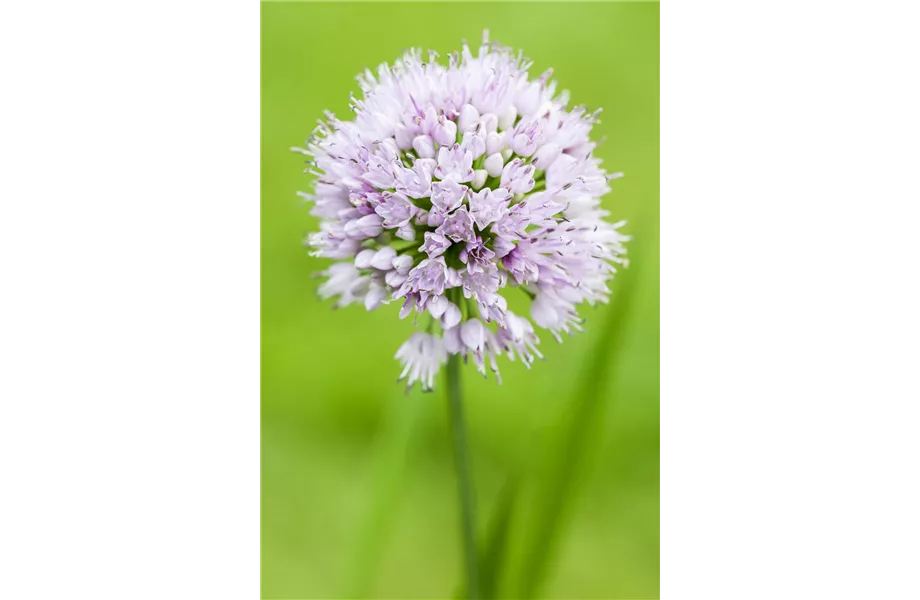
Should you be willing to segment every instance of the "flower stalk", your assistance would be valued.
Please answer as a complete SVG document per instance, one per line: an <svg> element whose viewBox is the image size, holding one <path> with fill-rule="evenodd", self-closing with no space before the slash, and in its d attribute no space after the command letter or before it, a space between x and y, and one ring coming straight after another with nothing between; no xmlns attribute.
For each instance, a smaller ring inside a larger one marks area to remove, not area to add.
<svg viewBox="0 0 920 600"><path fill-rule="evenodd" d="M451 433L453 444L455 464L457 473L463 555L466 577L467 598L473 600L481 597L480 592L475 533L475 508L474 491L471 474L465 421L463 414L460 374L460 356L455 354L450 356L447 362L447 386Z"/></svg>

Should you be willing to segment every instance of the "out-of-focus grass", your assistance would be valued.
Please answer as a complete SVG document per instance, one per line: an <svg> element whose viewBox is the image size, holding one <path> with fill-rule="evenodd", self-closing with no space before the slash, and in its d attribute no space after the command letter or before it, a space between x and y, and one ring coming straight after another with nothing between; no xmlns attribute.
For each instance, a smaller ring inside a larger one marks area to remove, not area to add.
<svg viewBox="0 0 920 600"><path fill-rule="evenodd" d="M422 393L417 390L401 398L393 396L374 448L374 475L368 486L368 493L364 499L366 506L359 520L347 566L348 574L343 598L358 598L366 596L382 552L383 546L392 529L392 515L400 506L400 490L406 483L406 466L412 446L413 430L417 423L422 406Z"/></svg>
<svg viewBox="0 0 920 600"><path fill-rule="evenodd" d="M536 480L536 499L522 563L518 573L518 586L512 597L535 598L550 573L548 567L557 549L558 541L564 530L581 481L589 472L589 465L596 453L597 437L602 433L603 415L612 398L605 392L615 372L627 329L630 304L634 299L632 291L637 272L628 270L620 273L613 299L613 309L603 326L602 333L581 371L575 394L561 416L555 430L550 433L544 451L546 464Z"/></svg>
<svg viewBox="0 0 920 600"><path fill-rule="evenodd" d="M484 598L499 598L498 590L508 559L507 554L510 544L509 539L519 485L516 479L510 479L502 489L495 503L494 512L482 545L480 560L480 569Z"/></svg>
<svg viewBox="0 0 920 600"><path fill-rule="evenodd" d="M538 515L546 515L553 470L542 467L545 457L565 457L559 416L577 412L581 373L596 360L598 372L617 375L599 388L596 438L585 446L586 464L564 505L566 527L544 562L545 586L534 594L552 598L652 598L658 595L658 10L656 3L354 4L265 3L262 7L262 588L264 598L395 597L448 597L462 579L455 480L443 388L436 394L404 396L394 381L399 371L392 354L413 329L411 322L397 319L398 305L368 313L356 306L333 312L315 297L314 272L327 268L329 262L309 257L298 242L317 224L293 193L310 187L310 178L301 174L302 158L287 149L302 143L326 108L344 116L357 72L395 58L407 46L434 48L444 55L465 38L475 43L486 26L492 38L525 51L539 72L552 65L561 87L572 90L573 103L605 108L594 139L607 138L596 151L609 170L625 172L603 204L635 234L630 307L615 360L595 353L621 297L615 296L610 306L583 309L587 331L558 345L547 335L541 348L547 358L528 372L518 363L501 362L504 386L464 370L465 401L479 505L481 543L487 553L504 484L511 478L520 483L503 538L510 558L497 575L499 595L506 598L520 582L525 558ZM509 298L512 309L526 311L526 297Z"/></svg>

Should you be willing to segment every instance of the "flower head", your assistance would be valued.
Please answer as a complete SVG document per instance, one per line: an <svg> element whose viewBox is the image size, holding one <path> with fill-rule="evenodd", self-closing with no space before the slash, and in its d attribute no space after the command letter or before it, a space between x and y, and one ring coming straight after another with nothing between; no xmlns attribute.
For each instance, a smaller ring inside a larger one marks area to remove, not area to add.
<svg viewBox="0 0 920 600"><path fill-rule="evenodd" d="M519 357L528 368L539 354L533 322L561 341L560 334L582 330L577 305L608 300L607 284L619 265L626 265L622 223L609 223L599 201L612 180L594 156L589 134L598 114L568 107L568 92L557 93L549 72L531 80L528 61L489 40L487 34L475 57L467 45L442 65L433 53L424 61L419 50L410 50L392 66L385 64L357 77L364 98L352 98L353 120L344 121L329 112L301 151L311 158L309 172L317 177L314 194L301 194L314 202L312 214L320 218L320 230L306 239L314 255L335 259L318 291L322 297L337 297L337 306L361 301L369 311L394 299L403 301L400 317L427 313L440 333L414 333L395 355L405 365L401 378L430 390L436 374L450 353L470 358L481 373L498 372L497 356ZM505 295L519 287L532 299L530 318L510 313Z"/></svg>

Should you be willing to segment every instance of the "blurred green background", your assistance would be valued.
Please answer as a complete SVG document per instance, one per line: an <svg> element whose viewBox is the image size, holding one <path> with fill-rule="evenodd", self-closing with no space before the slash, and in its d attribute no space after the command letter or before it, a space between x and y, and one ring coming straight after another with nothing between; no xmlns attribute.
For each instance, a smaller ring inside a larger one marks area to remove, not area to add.
<svg viewBox="0 0 920 600"><path fill-rule="evenodd" d="M502 358L503 386L465 367L463 381L481 533L487 537L502 490L518 490L508 516L507 555L499 584L501 597L598 598L658 598L659 583L659 272L658 268L659 132L659 8L657 3L273 3L261 4L261 229L261 337L262 593L264 598L442 598L457 595L462 578L455 481L442 379L435 394L404 393L394 352L413 329L411 319L399 321L397 303L368 314L358 305L334 312L316 297L314 273L327 267L328 261L309 257L300 241L317 225L294 191L310 189L312 176L302 174L303 157L288 150L303 143L325 108L347 117L349 92L358 90L353 77L364 68L391 61L411 45L447 54L466 39L475 50L485 27L494 39L523 52L534 61L534 76L551 66L561 88L571 90L573 103L605 109L592 137L605 140L596 151L609 171L626 173L603 200L613 219L628 219L630 268L616 277L611 305L583 309L587 332L559 343L542 333L545 360L529 371Z"/></svg>

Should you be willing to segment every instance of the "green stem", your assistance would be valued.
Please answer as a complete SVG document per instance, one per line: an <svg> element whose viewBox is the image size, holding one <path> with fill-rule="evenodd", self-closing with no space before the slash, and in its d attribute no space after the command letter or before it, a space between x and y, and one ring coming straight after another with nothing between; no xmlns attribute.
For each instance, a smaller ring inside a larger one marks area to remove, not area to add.
<svg viewBox="0 0 920 600"><path fill-rule="evenodd" d="M447 368L447 384L451 426L456 467L458 478L458 488L461 513L461 527L466 575L467 597L471 600L481 598L480 593L477 566L477 555L475 537L475 514L474 497L465 427L462 406L460 379L460 356L455 354L448 359Z"/></svg>

